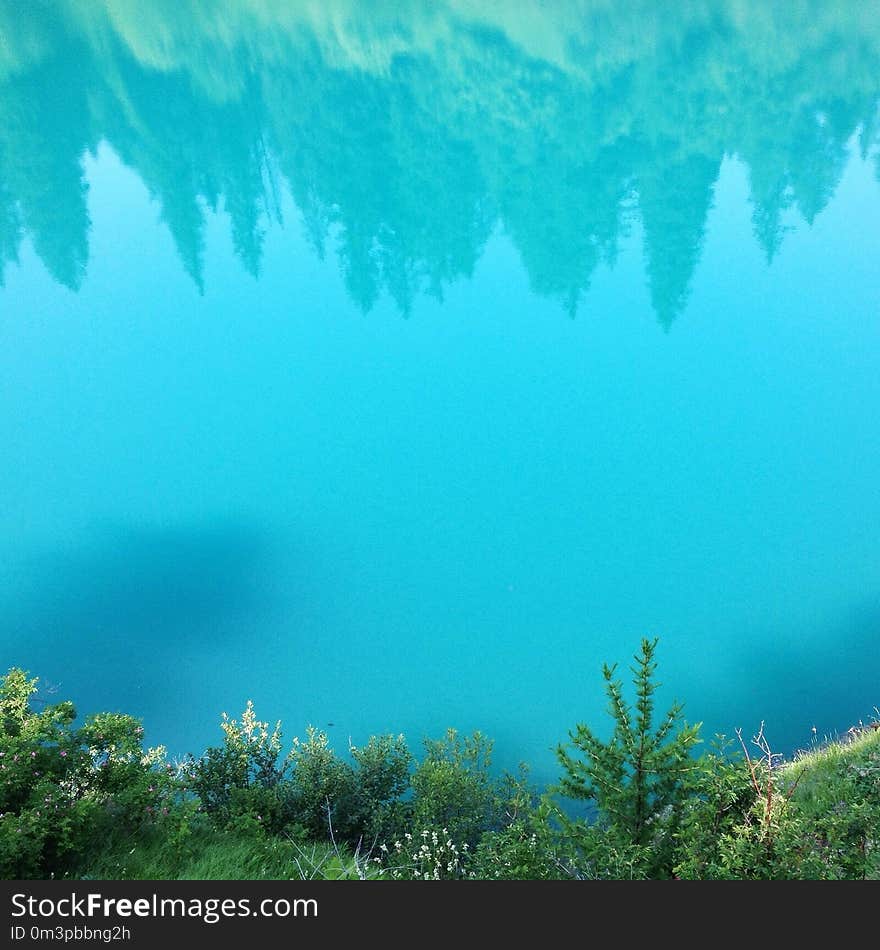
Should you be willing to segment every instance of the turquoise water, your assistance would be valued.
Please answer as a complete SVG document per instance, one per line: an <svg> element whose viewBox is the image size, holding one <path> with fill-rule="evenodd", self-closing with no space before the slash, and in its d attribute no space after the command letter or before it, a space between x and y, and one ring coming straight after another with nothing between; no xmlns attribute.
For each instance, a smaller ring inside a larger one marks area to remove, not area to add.
<svg viewBox="0 0 880 950"><path fill-rule="evenodd" d="M628 660L643 635L659 636L663 687L711 732L765 727L775 745L788 749L867 717L880 699L880 425L880 10L872 4L694 3L656 17L653 4L327 4L317 8L255 3L126 5L64 1L47 8L0 2L0 660L29 668L86 712L111 707L144 716L150 738L182 753L218 739L219 712L237 713L249 698L292 737L311 723L327 728L339 749L379 731L405 732L413 744L452 725L493 735L502 765L529 759L542 779L555 776L552 748L576 721L602 722L601 662Z"/></svg>

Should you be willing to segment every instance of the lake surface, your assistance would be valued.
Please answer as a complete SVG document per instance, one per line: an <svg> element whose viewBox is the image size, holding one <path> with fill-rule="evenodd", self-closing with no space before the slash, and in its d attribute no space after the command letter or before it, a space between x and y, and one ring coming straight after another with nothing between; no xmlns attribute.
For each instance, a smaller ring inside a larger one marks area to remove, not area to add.
<svg viewBox="0 0 880 950"><path fill-rule="evenodd" d="M0 2L0 661L29 668L85 713L109 707L144 717L149 737L183 753L219 740L218 718L253 699L262 718L282 718L289 738L316 723L343 749L378 732L405 732L413 746L451 726L493 735L500 765L530 760L539 779L555 778L552 748L578 720L603 725L602 662L627 662L643 636L658 636L663 698L680 697L708 734L765 726L772 743L787 750L871 716L880 696L880 12L877 3L695 3L659 13L656 3L435 4L101 3L24 4Z"/></svg>

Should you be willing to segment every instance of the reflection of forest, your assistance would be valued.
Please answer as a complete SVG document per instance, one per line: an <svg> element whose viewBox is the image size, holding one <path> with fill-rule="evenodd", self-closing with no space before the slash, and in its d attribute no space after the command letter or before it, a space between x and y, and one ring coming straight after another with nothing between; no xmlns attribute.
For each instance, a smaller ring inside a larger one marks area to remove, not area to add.
<svg viewBox="0 0 880 950"><path fill-rule="evenodd" d="M499 223L516 243L535 291L556 297L573 312L599 261L612 261L631 220L642 220L652 304L665 325L681 310L698 256L715 180L724 154L737 154L749 167L755 236L771 258L782 241L782 213L792 206L809 222L827 203L842 173L848 140L858 131L864 151L880 140L880 4L744 0L693 0L682 4L572 0L530 5L460 0L432 3L247 0L0 0L0 275L27 235L54 278L75 290L83 279L88 257L88 217L82 155L106 139L156 196L187 272L201 286L203 205L227 209L236 249L248 271L258 272L264 228L277 215L279 180L286 180L318 252L332 234L352 297L367 310L385 289L405 313L419 291L440 295L445 284L472 271L490 230Z"/></svg>

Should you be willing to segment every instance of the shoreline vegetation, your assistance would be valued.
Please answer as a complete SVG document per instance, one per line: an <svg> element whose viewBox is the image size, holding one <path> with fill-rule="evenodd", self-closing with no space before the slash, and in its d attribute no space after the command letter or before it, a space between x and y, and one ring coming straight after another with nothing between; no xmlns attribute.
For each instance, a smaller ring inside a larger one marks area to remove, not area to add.
<svg viewBox="0 0 880 950"><path fill-rule="evenodd" d="M479 732L466 737L451 729L414 756L402 735L377 736L341 757L330 746L327 734L311 727L285 748L280 725L260 721L250 701L238 720L222 714L222 744L171 763L164 748L144 748L142 723L126 714L101 713L76 726L76 710L69 701L49 704L38 699L38 681L16 667L0 678L0 871L4 879L420 879L880 879L880 723L875 720L785 760L768 745L762 724L751 740L738 729L732 739L702 740L699 725L686 724L679 704L660 714L654 704L657 641L643 640L633 662L631 686L626 688L615 667L602 668L612 729L599 732L579 723L557 749L560 782L541 791L530 785L527 768L499 775L492 767L492 742ZM572 804L580 802L589 817L574 817Z"/></svg>

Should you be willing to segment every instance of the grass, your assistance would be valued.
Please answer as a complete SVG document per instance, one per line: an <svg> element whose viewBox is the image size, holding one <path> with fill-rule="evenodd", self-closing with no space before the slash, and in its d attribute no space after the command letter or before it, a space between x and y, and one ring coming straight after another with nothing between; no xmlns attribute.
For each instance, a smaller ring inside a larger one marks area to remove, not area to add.
<svg viewBox="0 0 880 950"><path fill-rule="evenodd" d="M851 791L851 783L855 781L860 785L880 784L880 729L869 728L823 745L815 749L800 752L785 768L787 778L799 781L795 796L801 807L823 808L833 801L841 801L840 792Z"/></svg>
<svg viewBox="0 0 880 950"><path fill-rule="evenodd" d="M853 838L860 841L859 849L864 862L865 876L871 879L880 879L880 761L880 729L869 728L809 751L803 752L785 766L786 778L798 782L791 801L799 816L808 823L824 831L826 846L831 849L851 848Z"/></svg>
<svg viewBox="0 0 880 950"><path fill-rule="evenodd" d="M83 857L80 871L69 876L76 879L121 880L352 880L363 876L363 867L355 858L329 844L301 843L293 840L260 838L202 827L192 833L183 845L174 846L165 837L155 834L110 841L97 853Z"/></svg>

